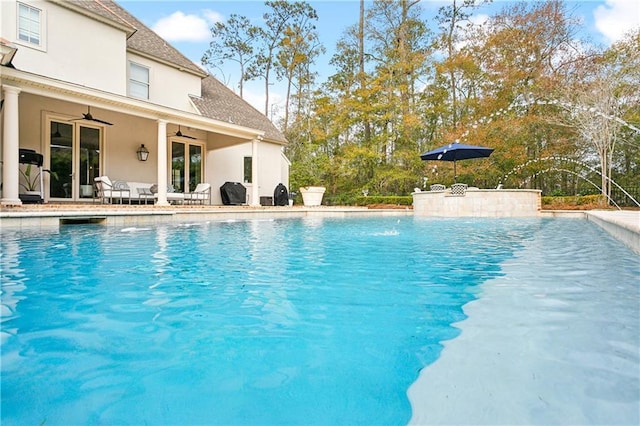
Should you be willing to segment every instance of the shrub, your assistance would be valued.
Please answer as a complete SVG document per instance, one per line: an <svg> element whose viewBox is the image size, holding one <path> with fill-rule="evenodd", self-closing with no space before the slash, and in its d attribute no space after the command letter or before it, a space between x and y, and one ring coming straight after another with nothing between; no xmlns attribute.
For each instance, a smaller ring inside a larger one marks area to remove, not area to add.
<svg viewBox="0 0 640 426"><path fill-rule="evenodd" d="M599 208L604 208L608 207L605 196L600 194L596 195L587 195L583 196L579 195L573 196L546 196L542 197L542 206L544 209L569 210L585 210Z"/></svg>

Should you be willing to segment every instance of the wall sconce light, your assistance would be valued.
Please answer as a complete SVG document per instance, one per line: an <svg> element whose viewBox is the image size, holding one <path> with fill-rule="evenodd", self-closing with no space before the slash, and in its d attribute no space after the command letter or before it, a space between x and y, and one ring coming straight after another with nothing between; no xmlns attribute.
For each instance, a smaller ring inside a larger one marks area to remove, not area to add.
<svg viewBox="0 0 640 426"><path fill-rule="evenodd" d="M18 49L14 44L3 38L0 38L0 66L7 66L12 67L11 62L16 53Z"/></svg>
<svg viewBox="0 0 640 426"><path fill-rule="evenodd" d="M137 153L137 157L139 161L147 161L149 154L149 150L143 145L145 144L141 144L141 145L136 152Z"/></svg>

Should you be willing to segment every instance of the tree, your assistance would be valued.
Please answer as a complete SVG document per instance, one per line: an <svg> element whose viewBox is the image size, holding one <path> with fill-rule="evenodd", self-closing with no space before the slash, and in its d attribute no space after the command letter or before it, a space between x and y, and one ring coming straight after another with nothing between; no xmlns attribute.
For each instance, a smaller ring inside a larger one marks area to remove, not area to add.
<svg viewBox="0 0 640 426"><path fill-rule="evenodd" d="M459 46L463 44L464 40L460 30L463 23L470 23L469 19L471 15L470 11L492 0L464 0L460 1L454 0L451 4L441 7L436 18L441 32L436 42L436 46L441 50L445 51L446 55L445 59L440 63L440 69L441 83L446 86L449 96L451 123L452 127L457 127L458 121L458 92L462 90L458 86L457 75L460 71L464 72L465 62L464 60L466 56L459 54Z"/></svg>
<svg viewBox="0 0 640 426"><path fill-rule="evenodd" d="M255 59L254 50L253 46L256 40L258 34L258 30L255 26L251 25L249 20L245 17L232 14L226 23L218 22L211 28L212 41L209 48L202 57L202 64L206 66L217 67L224 64L230 60L238 63L240 70L240 76L238 84L240 95L243 98L243 83L250 77L247 71L250 65Z"/></svg>
<svg viewBox="0 0 640 426"><path fill-rule="evenodd" d="M264 114L268 116L269 108L269 89L273 68L278 66L277 57L278 52L281 47L286 31L290 28L291 22L297 21L300 22L306 18L311 20L316 15L315 10L307 3L303 1L290 2L285 0L276 0L272 1L266 1L264 4L272 10L263 15L264 23L264 27L260 27L258 35L258 39L260 42L256 60L251 66L248 73L250 78L261 77L264 79L265 96L265 105Z"/></svg>
<svg viewBox="0 0 640 426"><path fill-rule="evenodd" d="M616 148L620 143L637 148L637 140L640 135L640 129L626 122L623 117L637 115L640 110L640 52L640 29L633 35L613 46L602 54L583 62L579 72L574 74L572 82L560 91L561 97L557 104L564 112L562 123L574 129L580 138L580 142L594 149L599 163L601 179L601 193L611 200L611 186Z"/></svg>
<svg viewBox="0 0 640 426"><path fill-rule="evenodd" d="M387 163L403 167L407 166L404 155L395 156L395 152L410 151L415 152L418 142L421 138L422 120L418 102L419 94L417 90L419 82L430 73L430 31L420 16L419 1L402 1L376 0L367 15L366 31L371 47L369 55L373 66L372 77L369 82L369 89L375 93L377 110L372 118L378 136L383 138L380 149Z"/></svg>
<svg viewBox="0 0 640 426"><path fill-rule="evenodd" d="M306 97L305 93L313 82L314 74L310 71L310 67L314 60L324 49L320 43L314 22L318 19L315 10L309 9L306 13L293 15L284 33L277 56L277 65L276 70L279 78L285 78L287 85L285 104L285 113L283 123L283 131L286 132L289 121L291 90L295 83L297 90L296 97L298 101L298 115L301 111Z"/></svg>

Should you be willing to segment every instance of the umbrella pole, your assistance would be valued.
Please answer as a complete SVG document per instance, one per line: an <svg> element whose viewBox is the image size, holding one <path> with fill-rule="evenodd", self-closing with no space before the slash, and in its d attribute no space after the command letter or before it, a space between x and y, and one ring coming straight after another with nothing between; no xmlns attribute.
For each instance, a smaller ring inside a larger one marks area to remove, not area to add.
<svg viewBox="0 0 640 426"><path fill-rule="evenodd" d="M457 183L457 179L456 164L456 160L454 160L454 183Z"/></svg>

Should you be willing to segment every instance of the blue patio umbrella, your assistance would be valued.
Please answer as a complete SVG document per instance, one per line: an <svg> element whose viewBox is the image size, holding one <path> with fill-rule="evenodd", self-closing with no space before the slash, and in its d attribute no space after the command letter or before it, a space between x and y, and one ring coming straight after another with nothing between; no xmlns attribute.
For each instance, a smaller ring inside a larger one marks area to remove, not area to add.
<svg viewBox="0 0 640 426"><path fill-rule="evenodd" d="M457 177L456 168L456 161L459 160L488 157L494 150L493 148L455 143L451 143L449 144L424 153L420 156L422 160L430 160L453 161L454 165L454 181Z"/></svg>

